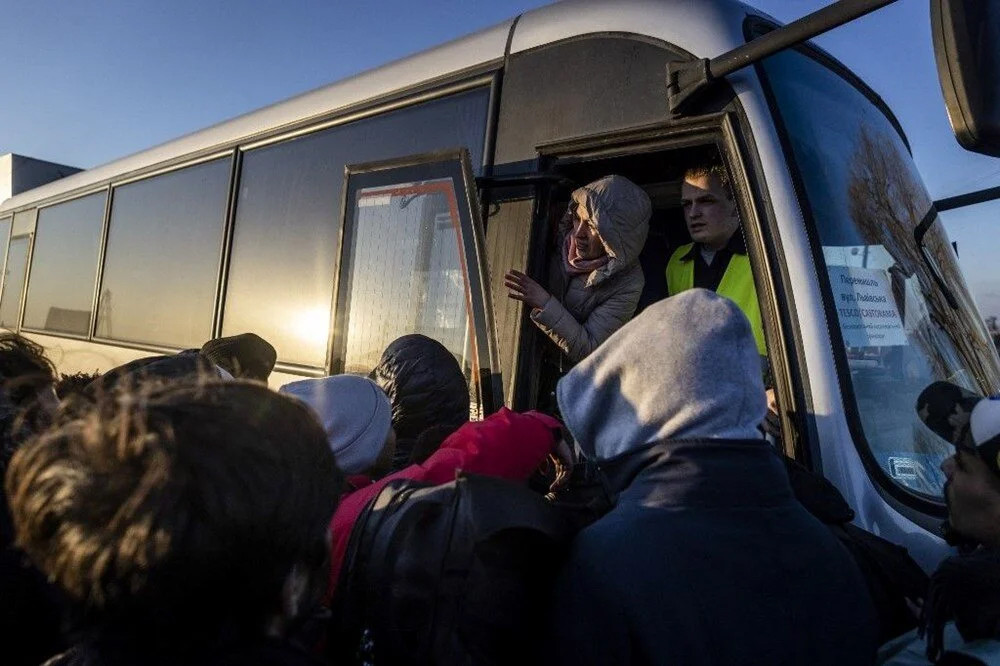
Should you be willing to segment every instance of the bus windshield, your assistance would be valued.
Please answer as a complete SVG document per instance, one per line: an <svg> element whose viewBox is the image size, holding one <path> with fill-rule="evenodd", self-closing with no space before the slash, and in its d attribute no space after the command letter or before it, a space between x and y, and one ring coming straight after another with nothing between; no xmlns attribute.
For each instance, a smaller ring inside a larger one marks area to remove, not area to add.
<svg viewBox="0 0 1000 666"><path fill-rule="evenodd" d="M763 72L775 106L773 110L784 132L800 182L806 220L811 217L820 245L833 313L828 315L842 337L849 379L841 379L848 410L853 406L867 445L858 443L863 456L870 455L893 483L933 501L941 501L944 479L938 465L954 451L951 445L931 432L918 420L914 404L921 390L936 380L946 380L986 395L1000 388L1000 363L962 277L955 253L937 219L923 238L926 258L914 237L914 229L928 214L936 215L900 133L868 95L819 60L792 49L764 60ZM953 308L935 278L935 269L958 305Z"/></svg>

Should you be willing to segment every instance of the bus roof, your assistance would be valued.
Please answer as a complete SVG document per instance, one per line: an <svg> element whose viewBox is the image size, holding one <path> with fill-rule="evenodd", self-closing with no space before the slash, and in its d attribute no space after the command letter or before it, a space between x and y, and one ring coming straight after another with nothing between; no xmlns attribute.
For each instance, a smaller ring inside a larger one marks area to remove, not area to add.
<svg viewBox="0 0 1000 666"><path fill-rule="evenodd" d="M0 204L0 214L38 202L84 190L168 163L180 157L235 144L252 142L255 138L316 119L332 117L341 111L424 83L503 59L510 38L510 53L516 53L572 37L598 33L634 33L667 42L700 57L713 57L743 43L742 23L748 14L766 16L757 10L734 0L566 0L521 15L515 24L514 19L417 54L251 112L142 151L19 194Z"/></svg>

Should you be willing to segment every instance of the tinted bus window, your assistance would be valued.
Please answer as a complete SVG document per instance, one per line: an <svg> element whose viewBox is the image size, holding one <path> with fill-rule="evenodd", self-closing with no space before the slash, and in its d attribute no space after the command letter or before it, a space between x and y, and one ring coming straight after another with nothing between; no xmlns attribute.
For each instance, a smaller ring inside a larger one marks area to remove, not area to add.
<svg viewBox="0 0 1000 666"><path fill-rule="evenodd" d="M30 236L20 236L10 239L5 266L2 293L0 297L0 326L12 330L16 330L20 313L21 299L27 265L27 259L30 243Z"/></svg>
<svg viewBox="0 0 1000 666"><path fill-rule="evenodd" d="M230 173L230 160L220 159L114 188L103 278L100 290L96 335L104 338L174 347L198 347L211 337L216 288Z"/></svg>
<svg viewBox="0 0 1000 666"><path fill-rule="evenodd" d="M922 425L915 410L918 393L934 381L947 380L985 394L995 392L1000 385L997 357L960 272L957 259L939 220L931 226L923 242L959 307L951 308L915 241L914 229L933 208L905 145L892 123L863 93L827 67L798 52L788 51L765 60L765 68L791 148L820 243L834 311L831 320L839 325L849 375L841 380L849 388L870 454L888 478L900 486L934 500L941 500L944 478L938 466L955 449Z"/></svg>
<svg viewBox="0 0 1000 666"><path fill-rule="evenodd" d="M253 331L274 344L280 361L317 367L325 366L337 259L344 170L347 165L455 147L467 147L477 169L481 164L488 104L488 91L476 90L436 100L247 152L243 158L224 314L223 336Z"/></svg>
<svg viewBox="0 0 1000 666"><path fill-rule="evenodd" d="M41 209L38 214L26 300L23 327L50 331L85 335L89 333L94 288L107 195L101 192L80 199Z"/></svg>
<svg viewBox="0 0 1000 666"><path fill-rule="evenodd" d="M8 245L11 229L11 217L9 216L5 218L0 218L0 282L2 282L2 274L3 268L6 258ZM2 288L2 284L0 284L0 288Z"/></svg>

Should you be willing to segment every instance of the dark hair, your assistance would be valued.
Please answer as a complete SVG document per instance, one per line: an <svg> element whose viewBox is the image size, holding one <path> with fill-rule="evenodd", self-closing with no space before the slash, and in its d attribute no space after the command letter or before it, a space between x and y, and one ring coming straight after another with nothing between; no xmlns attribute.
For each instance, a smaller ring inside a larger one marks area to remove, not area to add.
<svg viewBox="0 0 1000 666"><path fill-rule="evenodd" d="M54 383L56 375L54 364L46 357L43 347L15 333L0 333L0 380L4 392L16 406L21 406L37 392L38 388Z"/></svg>
<svg viewBox="0 0 1000 666"><path fill-rule="evenodd" d="M84 395L86 387L96 380L101 376L98 372L90 373L80 372L69 374L62 373L59 379L54 386L56 393L60 400L64 400L72 396Z"/></svg>
<svg viewBox="0 0 1000 666"><path fill-rule="evenodd" d="M47 413L36 403L39 391L54 383L56 372L53 364L46 356L41 346L16 333L0 333L0 474L1 476L15 450L33 434L47 426L49 421Z"/></svg>
<svg viewBox="0 0 1000 666"><path fill-rule="evenodd" d="M18 544L76 606L79 629L94 642L124 643L147 654L177 655L262 635L265 621L278 611L285 579L296 565L324 585L327 577L328 526L344 483L322 428L305 406L251 382L217 382L152 388L147 392L118 393L99 398L89 410L77 411L20 450L12 461L6 482Z"/></svg>
<svg viewBox="0 0 1000 666"><path fill-rule="evenodd" d="M724 165L717 161L709 161L704 163L688 167L685 171L683 178L686 180L690 178L711 177L715 177L718 181L720 185L725 191L728 199L733 200L734 198L728 171Z"/></svg>

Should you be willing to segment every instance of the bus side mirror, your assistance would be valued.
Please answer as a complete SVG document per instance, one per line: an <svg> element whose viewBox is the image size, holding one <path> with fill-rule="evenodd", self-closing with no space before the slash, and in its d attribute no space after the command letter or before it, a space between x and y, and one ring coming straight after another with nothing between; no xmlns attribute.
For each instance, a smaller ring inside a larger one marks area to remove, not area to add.
<svg viewBox="0 0 1000 666"><path fill-rule="evenodd" d="M961 146L968 150L992 156L1000 156L1000 0L930 0L932 33L938 74L953 132Z"/></svg>

